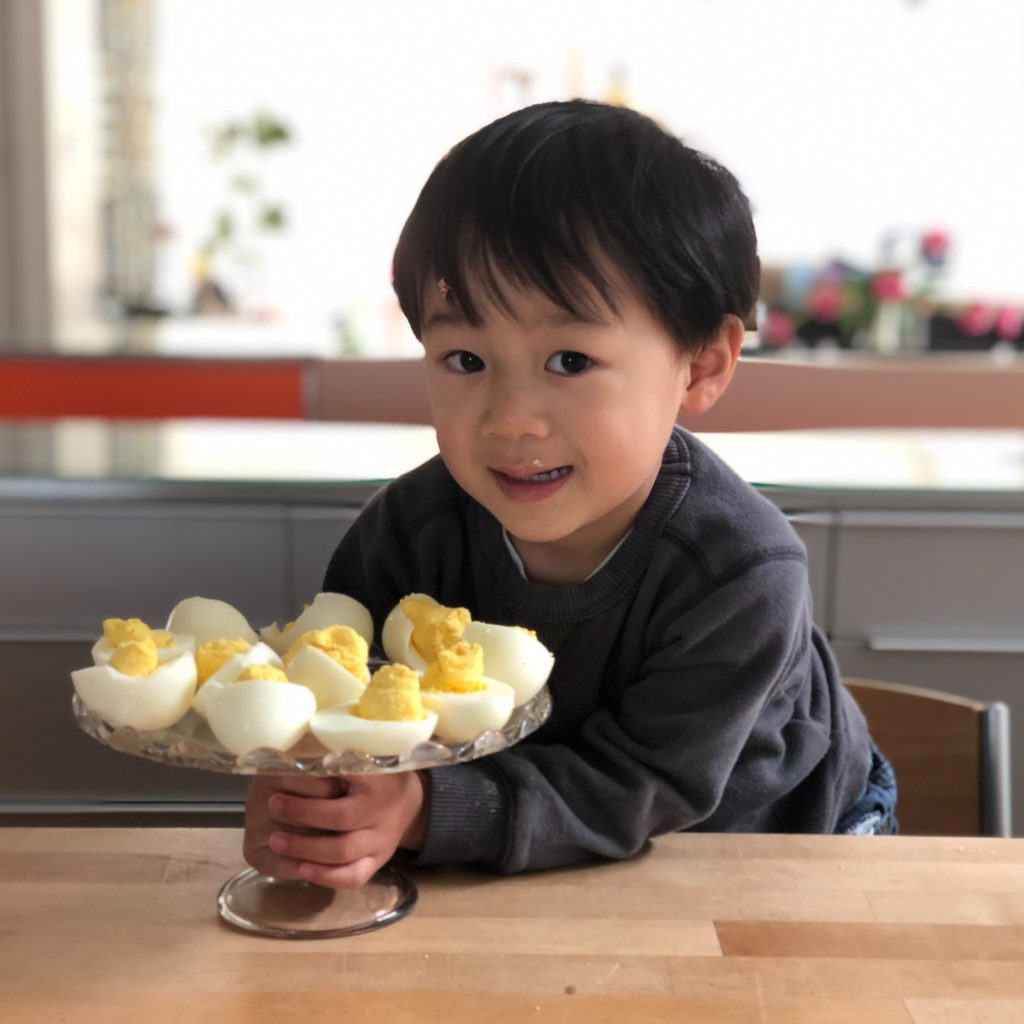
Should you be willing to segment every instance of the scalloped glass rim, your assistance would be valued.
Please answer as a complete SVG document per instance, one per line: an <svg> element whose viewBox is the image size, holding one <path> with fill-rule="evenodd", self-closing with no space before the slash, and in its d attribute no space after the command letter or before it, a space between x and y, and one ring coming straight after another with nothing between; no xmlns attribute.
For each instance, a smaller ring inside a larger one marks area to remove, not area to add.
<svg viewBox="0 0 1024 1024"><path fill-rule="evenodd" d="M310 733L288 752L263 747L241 756L230 753L215 738L204 719L191 710L173 726L163 730L140 731L130 727L115 728L86 706L76 693L71 701L77 724L87 735L114 750L175 766L196 768L231 774L252 775L261 774L322 776L397 772L459 764L502 751L532 733L545 722L551 711L551 698L546 685L534 698L514 710L509 722L500 730L486 731L467 743L449 744L435 740L420 745L402 757L377 757L354 751L338 753L327 751Z"/></svg>

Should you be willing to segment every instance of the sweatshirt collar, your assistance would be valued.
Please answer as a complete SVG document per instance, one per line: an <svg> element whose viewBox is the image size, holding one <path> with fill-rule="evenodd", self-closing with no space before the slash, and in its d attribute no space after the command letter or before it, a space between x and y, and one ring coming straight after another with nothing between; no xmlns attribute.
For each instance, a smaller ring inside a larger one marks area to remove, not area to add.
<svg viewBox="0 0 1024 1024"><path fill-rule="evenodd" d="M650 560L652 551L669 519L684 499L691 482L691 454L685 431L675 428L663 453L662 466L651 492L628 533L603 563L582 583L562 586L534 583L525 578L521 563L511 546L503 527L483 506L471 501L469 512L470 528L476 539L479 553L496 586L513 612L554 622L577 621L595 615L616 603L641 574Z"/></svg>

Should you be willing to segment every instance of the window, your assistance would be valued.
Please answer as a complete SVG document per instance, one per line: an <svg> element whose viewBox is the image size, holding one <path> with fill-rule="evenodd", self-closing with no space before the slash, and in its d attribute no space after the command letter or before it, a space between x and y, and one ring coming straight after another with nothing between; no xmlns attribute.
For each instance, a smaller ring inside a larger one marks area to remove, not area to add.
<svg viewBox="0 0 1024 1024"><path fill-rule="evenodd" d="M528 101L577 95L624 98L734 169L753 200L764 262L778 264L840 257L870 262L886 234L942 226L953 238L953 256L942 286L948 296L1024 303L1024 192L1015 184L1024 161L1024 135L1015 130L1024 93L1024 6L988 0L885 0L881 3L735 0L639 0L627 6L610 0L525 0L497 9L463 0L429 3L250 0L46 0L43 6L49 266L50 344L57 350L399 356L418 352L389 289L390 256L401 225L425 177L447 147L484 122ZM256 146L262 130L287 136ZM210 142L220 135L225 153L217 159ZM10 102L0 131L12 132Z"/></svg>

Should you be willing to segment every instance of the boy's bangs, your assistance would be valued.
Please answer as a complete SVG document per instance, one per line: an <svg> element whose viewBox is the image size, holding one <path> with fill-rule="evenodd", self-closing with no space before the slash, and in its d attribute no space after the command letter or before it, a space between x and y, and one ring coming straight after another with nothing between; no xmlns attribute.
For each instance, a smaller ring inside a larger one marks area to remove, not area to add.
<svg viewBox="0 0 1024 1024"><path fill-rule="evenodd" d="M394 283L400 304L417 337L421 336L424 299L443 279L447 300L472 326L481 326L485 305L511 314L515 289L535 288L557 307L585 321L601 320L619 311L615 298L617 278L629 271L632 260L623 258L621 233L606 217L608 187L586 172L584 156L561 138L538 147L519 137L505 148L474 150L460 144L435 170L403 231L395 252Z"/></svg>
<svg viewBox="0 0 1024 1024"><path fill-rule="evenodd" d="M471 226L452 236L459 240L454 245L434 253L434 264L449 288L449 299L471 325L480 326L483 321L481 306L491 305L510 316L515 312L513 291L521 289L536 289L556 306L582 321L596 322L604 319L608 311L618 313L610 277L593 257L595 243L587 243L568 231L544 238L507 235L495 241Z"/></svg>
<svg viewBox="0 0 1024 1024"><path fill-rule="evenodd" d="M459 143L439 163L425 185L403 229L395 252L394 285L403 311L416 337L422 337L424 301L442 294L452 313L479 327L488 308L511 313L518 290L535 289L570 316L595 322L618 314L623 294L635 295L686 352L699 350L728 314L746 318L756 298L758 270L755 235L746 198L731 174L638 113L584 101L535 105L507 115Z"/></svg>

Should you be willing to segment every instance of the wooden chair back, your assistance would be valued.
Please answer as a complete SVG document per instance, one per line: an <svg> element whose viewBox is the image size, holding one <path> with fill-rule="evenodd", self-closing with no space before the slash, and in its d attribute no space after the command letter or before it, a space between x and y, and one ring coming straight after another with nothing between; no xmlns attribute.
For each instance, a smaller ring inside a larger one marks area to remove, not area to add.
<svg viewBox="0 0 1024 1024"><path fill-rule="evenodd" d="M873 740L894 766L898 792L896 815L902 835L1009 835L1009 739L1008 710L1003 703L988 704L928 689L876 681L849 678L844 681L865 715Z"/></svg>

